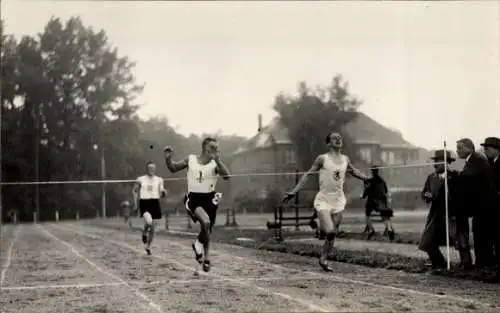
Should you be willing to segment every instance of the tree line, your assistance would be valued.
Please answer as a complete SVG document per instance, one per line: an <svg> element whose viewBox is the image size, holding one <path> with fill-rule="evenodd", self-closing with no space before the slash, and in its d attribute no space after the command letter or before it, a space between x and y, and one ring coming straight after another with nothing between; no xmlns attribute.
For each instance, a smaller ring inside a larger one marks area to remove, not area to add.
<svg viewBox="0 0 500 313"><path fill-rule="evenodd" d="M143 173L147 160L163 163L161 150L164 145L171 144L179 156L199 150L203 134L186 137L176 132L166 117L142 120L136 115L140 106L136 101L144 86L138 83L133 71L135 64L128 57L120 55L116 47L111 46L104 31L97 31L84 25L80 18L72 18L65 22L53 17L40 34L16 38L1 31L2 89L1 99L2 121L2 182L101 180L100 159L102 153L106 162L106 179L131 179ZM39 185L40 219L53 219L54 208L61 210L61 216L70 215L78 211L81 217L94 216L101 200L101 187L96 184ZM31 219L36 206L36 187L24 186L3 186L3 218L7 216L10 210L17 210L20 219ZM107 184L108 206L117 211L116 205L130 194L130 184ZM236 149L243 137L220 135L222 153L228 154ZM173 193L180 192L181 184L173 184ZM162 166L158 166L159 173L165 175Z"/></svg>
<svg viewBox="0 0 500 313"><path fill-rule="evenodd" d="M98 31L84 24L80 18L74 17L66 21L55 18L50 19L43 30L36 35L19 38L4 33L3 22L0 26L2 80L1 84L2 144L2 182L101 180L100 159L102 154L106 162L106 180L132 179L144 171L146 160L163 164L161 149L166 144L172 145L179 156L198 151L204 134L184 136L176 131L165 117L141 120L136 113L142 105L137 100L144 87L134 75L135 63L110 44L104 30ZM311 91L304 82L299 84L298 94L294 96L278 94L273 107L288 129L302 170L310 165L313 157L324 150L325 130L341 130L341 126L350 119L361 103L349 93L347 84L341 76L335 76L330 86ZM78 210L80 217L95 216L101 205L101 186L97 184L54 184L56 185L3 186L3 219L14 209L21 220L31 220L39 195L39 219L52 219L55 208L61 211L62 216L73 217ZM130 194L130 184L106 184L108 212L115 214L120 209L116 205ZM240 136L217 134L223 155L230 155L246 138ZM182 194L186 186L179 184L169 184L172 194ZM158 166L160 175L167 176L163 166ZM347 150L351 148L347 139Z"/></svg>

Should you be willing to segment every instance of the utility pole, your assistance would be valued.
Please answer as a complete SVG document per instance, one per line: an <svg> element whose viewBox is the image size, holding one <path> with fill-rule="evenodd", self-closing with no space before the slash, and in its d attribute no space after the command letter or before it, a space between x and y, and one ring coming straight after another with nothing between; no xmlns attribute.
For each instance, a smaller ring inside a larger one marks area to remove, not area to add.
<svg viewBox="0 0 500 313"><path fill-rule="evenodd" d="M39 186L40 176L39 178L40 170L40 108L41 107L37 106L36 123L36 129L35 156L35 181L37 182L35 185L35 197L36 218L39 219L40 217L40 191Z"/></svg>
<svg viewBox="0 0 500 313"><path fill-rule="evenodd" d="M2 117L3 109L3 102L0 101L0 245L2 245L4 241L3 238L3 219L2 198L2 187L1 183L3 183L2 168L3 170L2 153L2 134L3 132L2 125L3 115ZM3 68L1 65L4 62L0 62L0 68L0 72L3 72ZM3 98L1 96L2 92L2 88L0 88L0 98L1 100ZM3 32L0 32L0 38L3 34ZM2 79L0 74L0 76L0 86ZM2 4L0 0L0 8ZM3 26L2 29L4 29Z"/></svg>
<svg viewBox="0 0 500 313"><path fill-rule="evenodd" d="M100 149L100 153L101 173L101 179L104 181L106 178L106 168L104 152L104 148L102 146ZM102 218L105 219L106 217L106 185L103 181L101 185L102 189Z"/></svg>
<svg viewBox="0 0 500 313"><path fill-rule="evenodd" d="M105 158L104 149L103 147L96 144L94 144L92 148L95 151L99 150L100 160L100 165L101 181L102 179L101 186L101 214L102 212L101 218L105 219L106 215L106 183L105 185L104 181L106 178L106 169Z"/></svg>

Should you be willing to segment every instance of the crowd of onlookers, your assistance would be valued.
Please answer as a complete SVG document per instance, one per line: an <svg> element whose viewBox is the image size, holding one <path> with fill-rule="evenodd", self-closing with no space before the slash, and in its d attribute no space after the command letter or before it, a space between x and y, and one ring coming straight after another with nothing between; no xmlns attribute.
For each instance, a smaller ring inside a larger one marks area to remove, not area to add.
<svg viewBox="0 0 500 313"><path fill-rule="evenodd" d="M448 236L450 244L459 252L460 258L459 269L465 271L476 270L480 276L485 274L489 271L497 271L493 281L500 282L500 229L498 225L500 218L500 138L488 137L481 145L485 154L477 152L472 140L465 138L457 141L456 153L459 158L465 160L463 168L459 171L451 170L450 165L456 160L450 151L436 150L433 157L435 172L428 176L421 194L423 200L430 205L427 221L419 245L419 249L427 253L434 269L438 271L446 268L446 260L438 247L445 245ZM446 196L445 181L447 181L448 193L448 235L446 231ZM474 250L474 261L470 251ZM471 231L473 241L469 238ZM447 180L444 179L447 172ZM468 228L472 223L472 229Z"/></svg>
<svg viewBox="0 0 500 313"><path fill-rule="evenodd" d="M456 150L456 155L465 161L463 168L459 171L452 170L450 166L456 159L451 151L439 150L434 151L433 159L435 171L427 177L421 194L422 200L430 206L425 227L418 248L427 253L433 270L438 271L447 268L447 262L440 249L448 241L458 251L460 258L459 270L467 271L476 270L480 276L485 275L489 272L496 272L492 280L500 283L500 138L488 136L482 144L483 152L476 151L476 147L471 139L465 138L457 141ZM385 232L392 241L395 234L390 220L393 214L390 202L390 197L385 180L378 175L378 169L374 167L372 171L372 177L365 187L363 198L366 198L366 225L365 232L369 240L375 233L371 219L372 212L377 211L386 225ZM448 206L448 235L446 225L446 206ZM448 181L446 190L444 181ZM472 256L471 250L473 250L474 260ZM445 202L448 194L448 203Z"/></svg>

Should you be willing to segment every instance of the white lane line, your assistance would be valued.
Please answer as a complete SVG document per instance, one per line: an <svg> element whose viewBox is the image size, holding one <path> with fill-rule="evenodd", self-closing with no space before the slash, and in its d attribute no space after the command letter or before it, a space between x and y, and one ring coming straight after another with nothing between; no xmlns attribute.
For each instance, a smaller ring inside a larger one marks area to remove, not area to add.
<svg viewBox="0 0 500 313"><path fill-rule="evenodd" d="M274 291L268 288L261 287L251 283L248 283L240 279L231 278L211 273L200 272L199 274L204 276L217 278L223 281L230 282L238 285L252 288L268 294L274 295L290 301L295 302L307 308L312 311L319 312L329 312L332 311L322 307L315 304L311 301L304 300L284 293ZM95 235L88 234L77 230L71 227L64 228L53 226L55 228L60 228L61 230L65 230L91 238L102 240L124 247L142 254L144 252L124 242L119 241L111 240L107 238ZM168 259L162 255L154 254L153 257L157 258L169 263L174 264L180 267L188 270L193 271L193 268L185 265L181 263L174 260Z"/></svg>
<svg viewBox="0 0 500 313"><path fill-rule="evenodd" d="M21 229L21 226L17 226L15 230L8 249L7 252L6 261L4 266L0 274L0 287L2 287L4 283L6 276L6 274L11 264L12 260L12 252L16 241Z"/></svg>
<svg viewBox="0 0 500 313"><path fill-rule="evenodd" d="M22 286L12 286L2 287L0 290L15 290L19 291L28 290L36 290L41 289L39 290L54 289L76 289L95 288L102 287L121 286L125 286L126 284L118 282L116 283L101 283L79 284L64 284L44 285Z"/></svg>
<svg viewBox="0 0 500 313"><path fill-rule="evenodd" d="M205 283L223 282L227 279L189 279L185 280L161 280L146 282L133 282L123 283L119 282L113 283L98 283L76 284L47 284L27 286L7 286L0 288L0 290L9 291L39 290L56 289L90 289L104 287L119 287L128 285L135 286L139 286L142 288L158 285L180 285L206 282ZM312 279L315 277L306 276L289 278L281 277L253 277L241 278L242 281L250 282L255 281L269 282L286 280L287 281L293 281L297 280L302 281Z"/></svg>
<svg viewBox="0 0 500 313"><path fill-rule="evenodd" d="M40 229L44 231L48 236L61 243L68 247L73 253L92 266L97 270L102 273L110 277L126 286L134 292L141 298L148 303L149 306L153 308L158 312L163 313L163 311L160 306L155 303L147 296L136 288L135 288L130 285L125 281L119 277L103 269L81 254L77 249L67 242L57 237L43 227L39 225L37 225Z"/></svg>
<svg viewBox="0 0 500 313"><path fill-rule="evenodd" d="M308 280L315 279L315 277L307 276L285 277L281 276L273 276L271 277L236 277L235 279L246 282L267 282L284 281L282 280L291 281L303 281ZM203 282L207 282L211 283L218 282L224 282L228 280L225 278L218 279L198 279L176 280L162 280L154 281L143 283L135 283L143 286L163 284L169 285L184 284L189 284Z"/></svg>
<svg viewBox="0 0 500 313"><path fill-rule="evenodd" d="M406 294L412 294L437 298L458 301L466 303L471 303L482 307L486 306L490 308L491 304L480 301L465 298L458 296L437 294L435 293L420 291L402 287L397 287L389 285L384 285L360 280L348 278L329 273L327 275L309 271L303 271L303 273L320 278L345 283L357 284L400 292ZM246 261L248 261L265 266L271 267L282 270L290 270L290 268L269 262L256 260L238 256L233 254L226 253L216 249L212 248L211 253L215 255L226 256L235 259ZM190 248L187 246L182 244L169 241L168 244L185 248ZM101 231L101 228L90 226L85 226L88 228L93 228ZM237 248L244 249L244 247L232 246ZM118 232L122 232L119 229ZM224 243L219 245L225 245Z"/></svg>

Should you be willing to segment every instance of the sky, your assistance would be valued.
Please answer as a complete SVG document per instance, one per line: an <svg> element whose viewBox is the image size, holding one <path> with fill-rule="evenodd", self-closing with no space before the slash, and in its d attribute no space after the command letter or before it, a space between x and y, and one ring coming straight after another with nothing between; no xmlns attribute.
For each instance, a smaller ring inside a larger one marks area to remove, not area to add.
<svg viewBox="0 0 500 313"><path fill-rule="evenodd" d="M442 147L444 140L453 148L458 138L469 137L479 144L487 136L500 136L500 1L426 2L359 2L355 1L339 2L264 2L213 2L53 1L3 0L1 9L7 32L17 36L32 35L42 31L51 16L67 19L72 16L80 16L86 25L105 30L112 45L138 63L134 71L140 83L146 83L140 101L144 104L138 114L144 118L163 115L183 134L213 132L251 136L257 132L257 116L262 113L265 124L277 114L271 109L275 95L281 91L295 95L298 82L302 80L312 86L329 84L334 75L341 74L349 81L351 92L363 101L360 110L384 125L397 129L413 144L430 149Z"/></svg>

